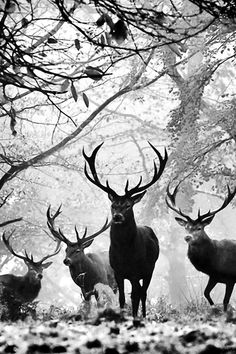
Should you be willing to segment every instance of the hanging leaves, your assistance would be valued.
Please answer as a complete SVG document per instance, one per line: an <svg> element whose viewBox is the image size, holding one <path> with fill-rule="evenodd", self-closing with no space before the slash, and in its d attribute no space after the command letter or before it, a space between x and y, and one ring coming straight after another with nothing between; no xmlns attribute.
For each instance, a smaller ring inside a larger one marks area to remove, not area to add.
<svg viewBox="0 0 236 354"><path fill-rule="evenodd" d="M51 37L47 39L49 40L47 42L50 44L54 44L58 42L56 38Z"/></svg>
<svg viewBox="0 0 236 354"><path fill-rule="evenodd" d="M74 99L76 103L78 99L78 95L73 82L71 82L71 90L72 96Z"/></svg>
<svg viewBox="0 0 236 354"><path fill-rule="evenodd" d="M103 48L105 44L105 38L103 34L102 34L100 38L100 42L102 46L102 48Z"/></svg>
<svg viewBox="0 0 236 354"><path fill-rule="evenodd" d="M78 39L75 39L74 42L76 49L79 51L81 47L80 42Z"/></svg>
<svg viewBox="0 0 236 354"><path fill-rule="evenodd" d="M66 91L70 84L70 80L67 79L65 80L64 81L61 85L61 90L62 92Z"/></svg>
<svg viewBox="0 0 236 354"><path fill-rule="evenodd" d="M14 108L12 106L9 112L10 118L10 128L12 132L12 135L15 136L16 136L17 132L15 129L15 126L17 122L16 121L16 113Z"/></svg>
<svg viewBox="0 0 236 354"><path fill-rule="evenodd" d="M86 94L84 93L82 94L83 100L87 108L89 107L89 100Z"/></svg>
<svg viewBox="0 0 236 354"><path fill-rule="evenodd" d="M84 72L88 77L96 81L97 81L103 78L104 73L100 68L96 67L89 66L87 67L86 68Z"/></svg>

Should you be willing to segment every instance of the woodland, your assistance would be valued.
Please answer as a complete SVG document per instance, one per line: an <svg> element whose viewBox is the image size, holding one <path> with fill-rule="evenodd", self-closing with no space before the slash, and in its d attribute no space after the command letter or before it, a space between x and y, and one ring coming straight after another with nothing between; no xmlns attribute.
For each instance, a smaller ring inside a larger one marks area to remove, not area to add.
<svg viewBox="0 0 236 354"><path fill-rule="evenodd" d="M136 185L141 177L146 184L153 176L153 160L159 164L149 142L164 156L165 148L168 153L168 160L161 178L147 190L145 197L133 209L138 223L151 226L159 239L160 253L148 292L147 319L133 320L129 308L126 314L120 313L118 305L111 311L98 309L94 300L88 311L79 287L72 281L68 268L64 265L65 247L50 260L54 263L43 272L42 288L33 306L36 311L36 319L29 316L24 321L0 323L0 347L4 353L55 353L59 352L82 353L117 353L137 352L148 353L236 353L234 311L222 312L223 285L219 283L211 294L220 309L211 309L202 295L208 278L195 269L187 257L186 232L175 221L175 213L166 206L166 191L168 184L171 190L180 182L177 204L186 214L196 217L199 209L203 212L219 208L227 194L227 185L232 191L236 184L236 158L235 154L236 126L235 120L236 108L236 6L234 1L226 0L137 0L104 1L100 0L0 0L0 187L1 233L12 234L11 245L18 254L28 253L37 260L54 251L55 242L47 226L47 215L48 206L55 213L61 204L61 213L57 219L57 225L70 240L75 240L77 230L82 235L85 229L91 234L99 230L110 215L110 202L106 194L91 184L85 176L83 150L90 155L95 147L104 142L96 160L97 171L101 180L110 184L118 193L122 193L128 178L130 186ZM235 197L226 208L217 215L207 230L214 239L236 239ZM0 246L0 274L23 275L26 271L24 263L7 250L1 237ZM110 241L108 229L94 240L88 251L108 250ZM234 306L236 297L233 292L230 303ZM126 283L128 298L131 289Z"/></svg>

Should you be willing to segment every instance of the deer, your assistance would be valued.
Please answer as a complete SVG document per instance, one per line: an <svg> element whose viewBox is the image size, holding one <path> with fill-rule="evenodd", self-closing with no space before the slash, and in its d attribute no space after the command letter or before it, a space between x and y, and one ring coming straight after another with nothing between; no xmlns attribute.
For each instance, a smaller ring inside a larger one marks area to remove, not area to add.
<svg viewBox="0 0 236 354"><path fill-rule="evenodd" d="M152 180L145 185L141 186L142 180L142 175L137 185L129 189L129 180L127 179L124 195L118 195L110 186L107 180L105 185L101 183L96 171L95 161L97 154L103 143L103 142L95 148L89 157L83 149L83 154L85 161L84 173L88 180L103 191L107 193L108 197L111 202L111 219L109 256L111 267L113 268L119 292L119 300L120 310L125 307L124 279L127 279L131 284L131 293L132 315L137 318L140 301L142 305L142 316L146 318L146 302L147 292L152 276L155 264L159 256L159 241L151 227L145 226L137 226L134 215L133 206L141 200L145 194L147 189L155 183L161 176L164 170L168 157L166 149L164 159L158 150L150 143L149 144L156 154L159 160L159 171L154 160L154 174ZM90 170L90 174L87 169L87 163ZM139 282L142 281L142 286Z"/></svg>
<svg viewBox="0 0 236 354"><path fill-rule="evenodd" d="M55 224L55 220L61 212L61 205L54 214L52 214L49 205L47 212L47 225L54 238L66 244L66 256L63 262L69 269L71 277L75 284L79 286L81 290L83 298L87 302L91 300L93 294L98 302L98 294L96 290L96 284L102 284L109 285L111 289L115 292L117 287L115 280L113 271L109 263L108 252L86 253L84 252L93 242L96 237L101 234L111 226L107 218L101 229L87 237L87 226L81 238L75 225L76 242L70 241L63 233L60 229L56 229Z"/></svg>
<svg viewBox="0 0 236 354"><path fill-rule="evenodd" d="M10 243L10 240L14 232L14 229L7 237L6 232L3 233L2 238L3 242L12 255L24 261L24 262L27 267L27 272L21 276L17 276L13 274L6 274L0 275L0 296L1 302L5 304L9 313L10 318L12 319L19 314L19 311L22 305L33 302L37 297L40 291L41 287L41 281L43 277L43 270L49 267L52 263L51 261L45 263L46 260L54 256L59 253L60 249L60 242L57 242L56 248L54 252L45 256L39 261L35 261L32 254L29 256L26 250L24 251L25 255L17 254L13 249Z"/></svg>
<svg viewBox="0 0 236 354"><path fill-rule="evenodd" d="M184 213L180 208L176 207L176 196L180 182L171 194L169 185L168 184L166 199L167 206L182 217L175 217L175 219L189 234L184 238L188 245L187 255L190 261L197 270L209 276L208 282L204 291L204 295L210 305L215 305L210 295L211 292L218 282L226 285L225 296L224 294L223 305L224 311L227 311L227 309L236 279L236 240L221 239L221 240L211 239L205 231L205 227L211 223L217 213L226 208L233 198L236 193L236 187L231 191L228 185L227 186L228 193L219 209L202 214L199 208L197 218L193 219Z"/></svg>

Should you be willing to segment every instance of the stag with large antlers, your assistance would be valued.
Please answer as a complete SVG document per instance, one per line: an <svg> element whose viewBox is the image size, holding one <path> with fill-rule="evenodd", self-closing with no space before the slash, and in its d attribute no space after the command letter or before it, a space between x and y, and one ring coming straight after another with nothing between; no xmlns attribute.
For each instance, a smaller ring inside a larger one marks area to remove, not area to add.
<svg viewBox="0 0 236 354"><path fill-rule="evenodd" d="M119 299L120 307L123 308L125 304L124 281L126 278L130 281L132 288L131 292L132 310L133 317L137 316L140 300L142 304L142 316L146 317L146 302L147 290L151 280L156 261L159 255L159 243L157 238L152 229L147 226L137 226L134 216L133 206L140 201L145 194L147 189L156 182L161 176L164 170L168 157L166 150L163 158L159 152L153 145L149 143L159 159L159 171L154 161L154 174L152 180L148 183L142 186L142 176L137 185L129 190L129 181L127 180L124 195L119 195L112 189L107 181L105 185L101 183L96 172L95 161L97 154L103 143L96 147L90 156L86 155L83 149L83 155L89 166L91 175L88 172L85 163L85 174L89 181L107 193L111 203L112 222L110 232L110 246L109 253L110 263L114 271L119 291ZM142 279L142 286L139 284Z"/></svg>
<svg viewBox="0 0 236 354"><path fill-rule="evenodd" d="M64 264L69 267L70 273L73 280L81 289L83 297L88 302L93 294L97 298L98 295L95 290L95 285L99 283L109 285L115 292L117 286L114 278L114 274L109 262L108 252L92 253L84 253L85 248L89 247L97 236L104 232L110 225L107 220L100 230L87 237L87 229L86 227L82 237L80 237L77 228L75 227L76 238L75 242L70 241L63 233L60 229L56 229L55 224L55 219L61 212L61 205L53 216L52 216L49 205L47 212L47 224L54 238L65 243L67 245L66 252L66 256L64 260Z"/></svg>
<svg viewBox="0 0 236 354"><path fill-rule="evenodd" d="M195 268L199 271L208 275L209 279L206 287L204 291L204 295L208 301L210 305L214 304L210 294L217 283L224 283L226 287L225 295L223 301L224 311L226 311L236 280L236 240L231 240L225 239L218 241L209 237L205 231L204 228L211 223L215 215L226 207L231 201L236 193L236 187L231 193L229 186L227 186L228 192L227 196L221 206L217 209L213 211L209 211L202 215L199 209L198 216L195 220L183 213L180 208L176 207L176 195L178 191L179 183L171 194L170 190L168 185L167 191L166 202L169 208L175 211L182 218L175 217L176 221L182 226L183 226L190 235L185 236L185 240L188 244L188 257Z"/></svg>
<svg viewBox="0 0 236 354"><path fill-rule="evenodd" d="M7 236L5 232L3 233L2 238L3 241L8 250L16 257L23 260L26 265L28 269L27 273L22 276L17 276L13 274L6 274L0 275L0 295L1 303L4 303L7 308L9 318L12 319L16 318L19 313L20 308L23 304L30 303L37 298L38 295L41 288L41 281L43 277L43 270L49 267L52 263L51 261L44 263L47 259L56 255L60 250L60 242L58 241L54 252L45 256L39 261L35 261L32 255L30 257L25 250L25 255L17 254L13 249L10 243L10 240L14 231Z"/></svg>

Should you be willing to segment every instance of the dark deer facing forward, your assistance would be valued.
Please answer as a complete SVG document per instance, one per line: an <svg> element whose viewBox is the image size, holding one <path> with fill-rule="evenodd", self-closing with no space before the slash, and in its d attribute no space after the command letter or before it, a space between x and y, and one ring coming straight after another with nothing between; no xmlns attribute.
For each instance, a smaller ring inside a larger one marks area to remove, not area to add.
<svg viewBox="0 0 236 354"><path fill-rule="evenodd" d="M14 318L15 313L14 315L13 311L17 312L22 304L29 303L36 299L38 295L41 288L41 281L43 277L43 270L49 267L53 262L48 262L44 263L47 259L57 254L60 250L60 242L57 242L56 248L54 252L44 257L39 261L35 262L31 254L30 258L25 250L25 256L16 253L13 249L9 242L13 232L7 237L4 232L2 238L4 243L7 248L14 256L23 260L26 265L28 269L27 273L22 276L16 276L13 274L8 274L0 275L0 289L1 293L0 296L1 302L7 306L9 312L10 318Z"/></svg>
<svg viewBox="0 0 236 354"><path fill-rule="evenodd" d="M158 240L152 229L147 226L137 226L135 220L133 210L134 204L139 202L145 194L147 189L159 179L165 167L168 158L166 150L164 159L155 147L149 143L157 155L160 163L159 172L154 161L154 175L152 179L148 184L141 186L142 177L137 185L130 190L128 180L125 187L125 194L121 197L110 187L108 181L103 185L98 178L95 166L95 159L98 151L103 143L96 147L89 158L83 150L83 155L89 166L92 176L90 176L85 165L85 175L91 182L107 193L111 203L112 222L110 232L110 247L109 251L110 263L114 271L119 291L119 299L120 307L123 308L125 304L124 284L124 280L128 279L131 283L132 288L131 293L132 309L133 317L137 316L140 300L142 303L142 313L144 318L146 315L146 295L148 287L150 283L156 260L158 259L159 253L159 245ZM142 279L142 286L139 284Z"/></svg>
<svg viewBox="0 0 236 354"><path fill-rule="evenodd" d="M166 200L168 207L178 213L182 218L176 217L176 221L182 226L184 226L189 235L184 238L188 244L188 257L196 269L208 275L209 277L208 283L204 291L204 295L210 304L210 306L214 304L210 296L210 293L217 283L224 283L226 286L225 296L223 301L224 311L226 311L236 280L236 241L224 239L219 241L210 238L205 232L204 228L211 223L214 217L219 211L224 209L230 202L236 193L236 188L231 192L228 186L228 194L221 207L214 211L210 211L204 214L201 214L199 209L197 219L193 220L187 215L182 212L181 209L177 208L175 200L179 185L177 185L174 190L173 194L171 194L168 185Z"/></svg>
<svg viewBox="0 0 236 354"><path fill-rule="evenodd" d="M89 300L93 294L97 299L97 295L94 289L96 284L100 283L108 285L115 291L117 286L115 281L114 274L109 262L108 252L92 253L84 254L84 249L90 246L96 237L105 231L110 225L107 219L103 227L98 232L86 237L87 231L87 227L81 239L75 226L75 230L77 242L72 242L66 238L60 229L56 230L54 223L55 218L61 213L60 206L55 214L51 216L50 207L48 207L47 214L48 226L53 236L67 245L66 252L66 257L64 260L64 264L69 267L70 273L73 280L81 289L83 296L85 300Z"/></svg>

